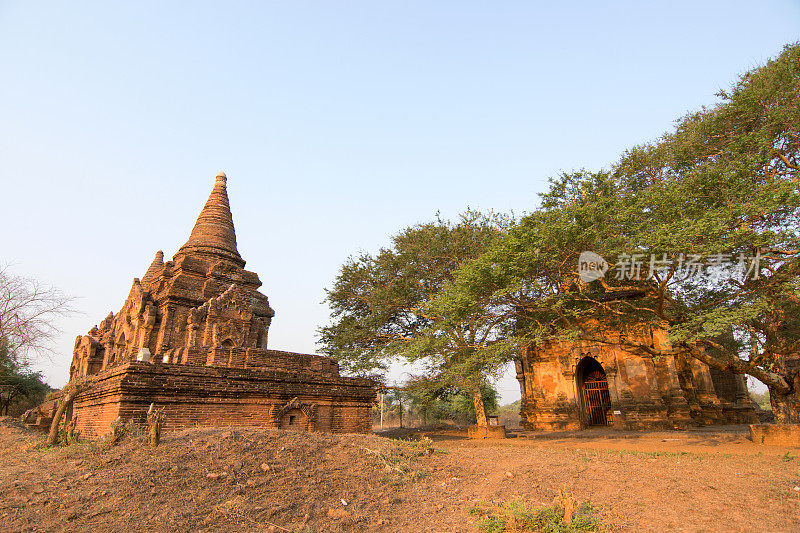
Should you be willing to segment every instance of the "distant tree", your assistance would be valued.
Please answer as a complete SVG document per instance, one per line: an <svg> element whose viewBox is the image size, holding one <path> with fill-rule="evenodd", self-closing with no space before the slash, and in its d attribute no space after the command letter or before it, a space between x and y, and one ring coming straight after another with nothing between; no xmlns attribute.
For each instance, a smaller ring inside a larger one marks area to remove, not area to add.
<svg viewBox="0 0 800 533"><path fill-rule="evenodd" d="M0 338L5 339L7 351L7 358L24 367L33 359L53 353L52 342L55 336L60 332L56 324L57 320L74 312L71 306L72 298L65 295L57 288L45 285L35 279L12 275L7 266L0 266Z"/></svg>
<svg viewBox="0 0 800 533"><path fill-rule="evenodd" d="M443 389L438 389L422 380L412 380L405 389L408 404L411 411L419 417L423 424L445 421L455 422L463 424L473 424L477 422L477 416L473 394L471 390L455 388ZM497 411L499 396L495 388L488 384L482 384L481 389L482 403L486 413L493 413Z"/></svg>
<svg viewBox="0 0 800 533"><path fill-rule="evenodd" d="M9 351L5 340L0 337L0 415L8 415L10 408L16 404L26 400L35 404L41 402L50 390L49 386L45 383L40 372L31 372L9 357Z"/></svg>
<svg viewBox="0 0 800 533"><path fill-rule="evenodd" d="M519 414L521 406L521 400L517 400L511 403L499 406L498 411L501 415L515 416Z"/></svg>
<svg viewBox="0 0 800 533"><path fill-rule="evenodd" d="M476 258L503 234L510 220L493 214L485 215L469 210L455 223L440 219L408 228L393 238L392 246L375 255L367 254L350 258L343 266L326 298L332 310L332 324L320 330L321 351L338 359L345 370L358 374L385 371L391 361L399 359L412 363L421 363L426 369L426 381L436 388L459 388L471 392L479 425L487 425L480 390L508 358L509 350L498 341L494 330L506 319L490 312L479 315L464 313L456 319L446 316L431 305L435 297L453 278L453 273L463 262Z"/></svg>
<svg viewBox="0 0 800 533"><path fill-rule="evenodd" d="M757 392L750 389L749 393L752 400L762 409L766 411L771 411L770 401L768 392Z"/></svg>
<svg viewBox="0 0 800 533"><path fill-rule="evenodd" d="M404 421L403 419L408 407L408 397L400 387L387 388L384 394L384 416L388 419L393 418L399 423L400 427L403 427Z"/></svg>

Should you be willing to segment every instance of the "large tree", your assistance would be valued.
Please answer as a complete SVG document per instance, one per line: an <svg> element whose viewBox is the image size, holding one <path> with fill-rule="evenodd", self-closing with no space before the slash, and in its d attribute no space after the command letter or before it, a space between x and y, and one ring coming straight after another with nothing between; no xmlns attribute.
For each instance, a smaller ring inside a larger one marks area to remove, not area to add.
<svg viewBox="0 0 800 533"><path fill-rule="evenodd" d="M45 284L33 278L14 275L7 266L0 265L0 336L6 343L7 357L23 367L36 358L46 357L53 353L52 343L56 335L60 332L56 324L59 319L72 313L71 303L72 299L57 288Z"/></svg>
<svg viewBox="0 0 800 533"><path fill-rule="evenodd" d="M30 370L31 363L37 359L45 358L53 353L52 342L59 331L55 321L72 312L70 305L71 299L56 288L44 284L35 279L12 274L7 266L0 265L0 414L7 414L11 405L24 399L35 401L42 398L49 388L43 380L41 374Z"/></svg>
<svg viewBox="0 0 800 533"><path fill-rule="evenodd" d="M800 422L800 271L800 59L800 46L788 46L778 58L742 76L730 91L719 92L720 103L680 119L675 130L651 144L628 150L610 172L566 174L553 181L549 192L543 195L541 209L527 217L483 257L460 271L454 293L467 301L483 300L486 290L495 290L490 306L512 305L516 310L517 342L539 342L545 338L587 338L599 342L610 342L603 332L609 328L643 325L668 328L671 353L679 357L693 357L722 370L755 376L769 387L777 421ZM594 282L581 279L577 263L583 251L597 252L609 261L609 271ZM655 358L663 354L663 348L629 338L620 341Z"/></svg>
<svg viewBox="0 0 800 533"><path fill-rule="evenodd" d="M326 298L332 310L332 324L320 330L321 351L338 359L346 371L359 374L385 372L394 359L417 364L424 369L421 376L432 390L462 389L471 392L479 425L486 425L486 412L482 401L481 386L496 374L512 352L495 333L507 318L493 309L477 306L455 317L432 304L436 297L453 280L453 272L465 262L481 255L503 232L508 223L507 218L467 211L454 223L440 219L408 228L392 238L392 247L381 249L376 255L364 254L349 259L343 266Z"/></svg>

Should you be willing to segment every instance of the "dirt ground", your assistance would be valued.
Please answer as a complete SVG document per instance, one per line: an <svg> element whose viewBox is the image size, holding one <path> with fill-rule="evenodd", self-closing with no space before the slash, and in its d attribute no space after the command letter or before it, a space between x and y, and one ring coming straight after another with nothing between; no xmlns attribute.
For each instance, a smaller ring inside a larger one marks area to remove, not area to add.
<svg viewBox="0 0 800 533"><path fill-rule="evenodd" d="M518 437L497 441L469 441L460 430L392 431L388 435L414 439L426 434L433 439L433 454L420 453L421 447L374 435L328 435L257 429L194 429L168 434L159 448L150 448L135 434L113 448L87 443L61 448L43 448L43 436L21 428L13 419L0 420L0 531L285 531L304 532L369 531L477 531L469 509L478 502L503 502L517 497L542 505L551 503L561 487L570 490L580 502L591 503L610 531L800 531L800 450L755 445L746 438L745 427L651 433L618 433L599 431L549 435L520 433Z"/></svg>

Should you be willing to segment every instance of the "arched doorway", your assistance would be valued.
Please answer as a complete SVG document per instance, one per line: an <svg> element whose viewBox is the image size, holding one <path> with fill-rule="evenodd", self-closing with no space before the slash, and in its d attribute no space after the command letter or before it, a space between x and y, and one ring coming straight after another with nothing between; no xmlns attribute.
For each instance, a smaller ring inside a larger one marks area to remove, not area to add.
<svg viewBox="0 0 800 533"><path fill-rule="evenodd" d="M606 374L601 365L596 359L586 356L580 362L576 370L576 375L581 399L583 418L587 426L606 426L611 423L607 414L611 407L611 403Z"/></svg>

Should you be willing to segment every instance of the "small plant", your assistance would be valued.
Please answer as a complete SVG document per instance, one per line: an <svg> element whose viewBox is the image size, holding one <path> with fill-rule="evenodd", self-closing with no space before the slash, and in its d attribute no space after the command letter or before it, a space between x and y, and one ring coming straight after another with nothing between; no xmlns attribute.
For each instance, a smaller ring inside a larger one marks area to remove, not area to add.
<svg viewBox="0 0 800 533"><path fill-rule="evenodd" d="M565 523L565 509L561 503L554 503L548 506L535 506L521 499L513 499L503 503L481 502L469 509L469 514L479 518L476 525L478 530L484 533L499 533L509 531L540 533L567 533L601 531L603 524L590 504L586 503L579 505L571 516L571 523Z"/></svg>
<svg viewBox="0 0 800 533"><path fill-rule="evenodd" d="M782 460L785 462L789 462L793 460L796 457L792 455L791 455L790 451L786 451L784 455L782 456Z"/></svg>
<svg viewBox="0 0 800 533"><path fill-rule="evenodd" d="M491 517L491 516L483 519L479 522L478 527L479 531L487 533L501 533L506 531L506 521L498 517Z"/></svg>

